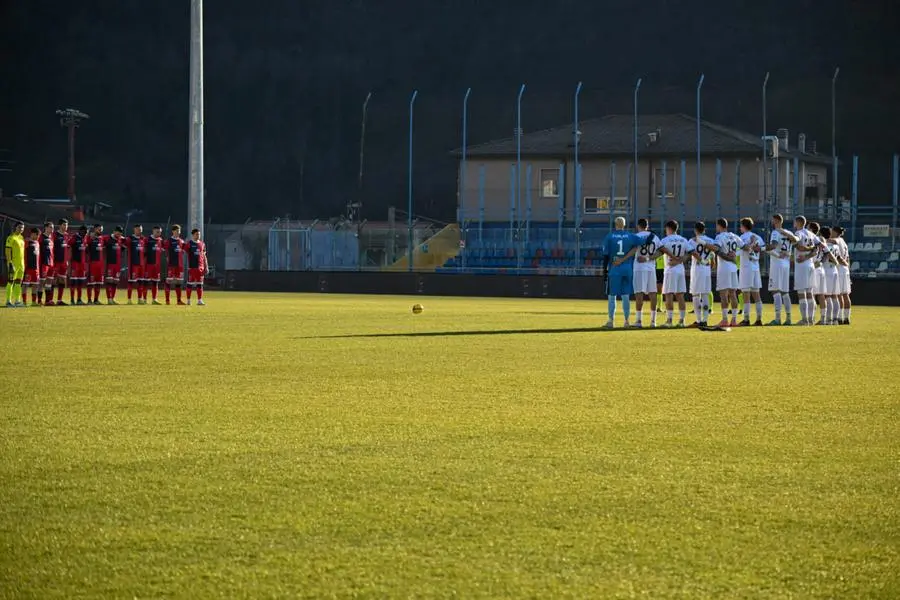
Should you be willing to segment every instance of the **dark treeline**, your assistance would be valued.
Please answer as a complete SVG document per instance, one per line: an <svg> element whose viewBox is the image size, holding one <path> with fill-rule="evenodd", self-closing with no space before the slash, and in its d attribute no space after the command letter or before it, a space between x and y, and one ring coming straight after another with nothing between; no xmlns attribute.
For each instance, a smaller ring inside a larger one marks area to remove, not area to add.
<svg viewBox="0 0 900 600"><path fill-rule="evenodd" d="M710 8L708 1L593 2L336 0L251 2L237 0L206 3L205 28L207 217L219 222L288 214L304 217L337 215L357 194L361 109L366 93L373 91L367 128L363 193L366 217L383 219L388 205L406 205L408 95L417 88L415 176L417 213L439 218L453 218L457 172L448 152L460 145L461 101L470 86L470 142L513 135L517 86L527 83L522 122L526 131L571 121L574 84L584 80L583 118L631 111L633 81L642 76L641 112L694 112L694 85L704 71L703 118L755 132L761 130L761 83L769 70L769 128L790 127L792 140L803 130L826 154L831 148L830 78L836 64L841 66L838 90L838 144L843 157L854 151L862 155L860 188L864 201L886 201L890 191L890 153L900 151L898 63L900 52L889 36L899 10L886 2L867 2L867 11L803 0ZM99 0L77 4L46 0L16 0L0 8L0 104L0 145L16 163L12 173L0 173L0 185L6 192L58 197L65 194L66 142L53 111L71 106L92 115L77 137L79 200L106 200L122 208L145 208L153 218L183 218L187 186L189 1ZM844 166L841 186L849 192L849 168Z"/></svg>

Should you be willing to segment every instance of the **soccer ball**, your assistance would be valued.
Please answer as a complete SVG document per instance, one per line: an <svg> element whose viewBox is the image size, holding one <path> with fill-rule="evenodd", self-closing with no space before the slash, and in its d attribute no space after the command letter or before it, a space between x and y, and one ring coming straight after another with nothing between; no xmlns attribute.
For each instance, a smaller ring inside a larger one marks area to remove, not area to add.
<svg viewBox="0 0 900 600"><path fill-rule="evenodd" d="M418 314L422 313L424 309L423 305L417 303L413 305L412 310L413 314Z"/></svg>

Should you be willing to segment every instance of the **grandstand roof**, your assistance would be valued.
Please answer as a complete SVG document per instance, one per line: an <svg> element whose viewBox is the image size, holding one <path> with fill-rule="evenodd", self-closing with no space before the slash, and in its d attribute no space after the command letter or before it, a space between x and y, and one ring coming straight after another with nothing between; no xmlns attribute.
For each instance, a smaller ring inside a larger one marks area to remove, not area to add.
<svg viewBox="0 0 900 600"><path fill-rule="evenodd" d="M643 156L687 158L697 153L697 119L684 114L661 114L657 115L638 115L638 151ZM583 156L632 156L634 149L634 130L633 115L609 115L601 118L582 121L579 125L580 132L579 153ZM709 156L746 155L760 156L764 147L761 136L702 120L700 124L700 153ZM558 157L572 154L574 147L573 124L569 123L555 128L523 133L520 139L521 155L529 157ZM466 152L469 157L508 157L517 155L517 142L515 136L468 147ZM805 162L831 164L831 157L813 153L800 153L795 148L787 151L780 149L780 156L790 158L798 157ZM452 153L461 157L461 147ZM650 141L655 132L657 141Z"/></svg>

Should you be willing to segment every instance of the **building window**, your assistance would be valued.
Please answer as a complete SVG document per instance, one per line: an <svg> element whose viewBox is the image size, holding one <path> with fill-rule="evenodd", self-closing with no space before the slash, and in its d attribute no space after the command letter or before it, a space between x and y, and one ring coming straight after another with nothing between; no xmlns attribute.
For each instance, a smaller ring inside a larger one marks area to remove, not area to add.
<svg viewBox="0 0 900 600"><path fill-rule="evenodd" d="M807 173L807 187L813 187L818 185L818 173Z"/></svg>
<svg viewBox="0 0 900 600"><path fill-rule="evenodd" d="M626 214L628 211L628 198L624 196L616 197L612 203L609 196L603 197L584 197L583 202L584 214L603 214L607 213Z"/></svg>
<svg viewBox="0 0 900 600"><path fill-rule="evenodd" d="M674 168L667 168L665 171L665 197L667 201L674 200L677 185L676 172ZM655 194L657 201L663 201L663 183L664 173L663 169L655 169L654 178Z"/></svg>
<svg viewBox="0 0 900 600"><path fill-rule="evenodd" d="M559 198L559 169L540 169L540 182L541 198L551 199L555 199Z"/></svg>

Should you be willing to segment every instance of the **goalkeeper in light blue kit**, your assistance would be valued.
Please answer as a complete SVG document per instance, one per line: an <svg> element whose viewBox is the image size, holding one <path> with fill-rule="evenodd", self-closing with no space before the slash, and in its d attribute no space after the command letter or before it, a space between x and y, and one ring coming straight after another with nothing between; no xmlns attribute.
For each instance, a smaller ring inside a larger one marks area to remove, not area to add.
<svg viewBox="0 0 900 600"><path fill-rule="evenodd" d="M630 326L630 297L633 293L633 256L643 243L643 239L639 236L625 230L626 220L618 216L615 221L615 230L608 234L603 243L602 250L607 266L608 315L609 319L605 327L609 329L613 328L616 309L617 297L621 296L626 327Z"/></svg>

